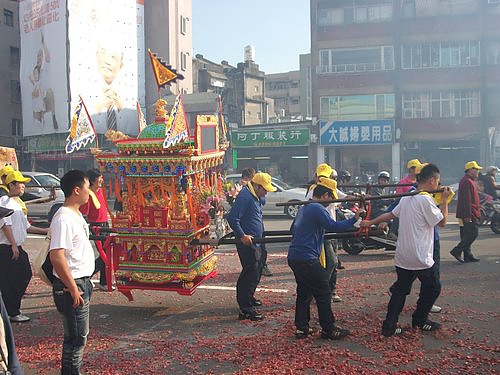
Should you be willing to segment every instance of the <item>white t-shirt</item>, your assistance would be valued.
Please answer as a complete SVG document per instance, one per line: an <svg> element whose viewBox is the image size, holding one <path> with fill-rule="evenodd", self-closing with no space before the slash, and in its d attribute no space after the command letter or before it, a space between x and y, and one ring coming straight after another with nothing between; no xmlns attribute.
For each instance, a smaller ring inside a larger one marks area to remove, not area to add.
<svg viewBox="0 0 500 375"><path fill-rule="evenodd" d="M413 196L403 197L392 212L395 216L399 218L399 227L398 238L396 246L395 261L395 266L409 270L419 270L429 268L433 266L434 227L443 219L443 215L440 210L435 204L431 196L422 194Z"/></svg>
<svg viewBox="0 0 500 375"><path fill-rule="evenodd" d="M336 219L336 206L340 204L336 203L330 203L326 208L326 209L330 215L335 221ZM312 199L314 189L309 189L306 195L306 200L308 200ZM339 199L343 199L347 197L347 195L339 190L337 188L337 194L339 198Z"/></svg>
<svg viewBox="0 0 500 375"><path fill-rule="evenodd" d="M51 235L50 250L59 249L65 249L65 257L72 276L74 279L91 276L94 270L94 252L89 237L89 228L84 218L80 212L76 212L69 208L62 206L56 213L52 221L50 228ZM59 277L54 269L54 276Z"/></svg>
<svg viewBox="0 0 500 375"><path fill-rule="evenodd" d="M26 216L22 210L22 208L16 197L2 196L0 199L0 206L3 207L14 210L14 212L11 216L0 219L0 228L3 228L4 225L10 225L17 245L20 246L24 243L27 237L27 230L30 226ZM10 242L5 235L4 231L0 230L0 244L6 244L11 245Z"/></svg>

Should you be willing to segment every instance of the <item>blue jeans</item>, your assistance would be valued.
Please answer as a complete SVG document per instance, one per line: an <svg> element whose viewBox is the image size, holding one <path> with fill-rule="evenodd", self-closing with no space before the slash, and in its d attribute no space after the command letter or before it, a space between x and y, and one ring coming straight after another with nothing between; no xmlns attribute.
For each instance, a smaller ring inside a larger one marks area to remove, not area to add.
<svg viewBox="0 0 500 375"><path fill-rule="evenodd" d="M397 280L390 288L391 296L388 306L386 318L383 323L382 330L385 332L392 332L396 329L399 316L404 306L406 300L406 296L410 293L413 282L418 278L421 283L420 293L415 310L412 316L412 323L418 325L427 321L428 315L432 306L440 294L441 288L441 284L439 280L438 269L435 263L431 268L420 270L407 270L396 266Z"/></svg>
<svg viewBox="0 0 500 375"><path fill-rule="evenodd" d="M56 306L62 318L64 331L64 337L62 355L61 374L66 375L80 374L80 370L83 360L83 354L89 332L89 320L90 300L93 288L89 277L77 279L75 281L80 291L83 292L82 297L84 300L84 305L76 308L72 308L73 300L70 293L63 290L65 286L60 279L55 279L53 286L53 298Z"/></svg>

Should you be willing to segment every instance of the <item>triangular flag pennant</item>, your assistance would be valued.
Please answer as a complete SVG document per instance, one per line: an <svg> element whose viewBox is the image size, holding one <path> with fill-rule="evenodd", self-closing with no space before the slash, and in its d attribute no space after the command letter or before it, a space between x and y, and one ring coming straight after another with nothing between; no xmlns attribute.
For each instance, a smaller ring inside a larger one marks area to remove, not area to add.
<svg viewBox="0 0 500 375"><path fill-rule="evenodd" d="M172 146L189 137L189 130L187 122L181 95L178 95L170 113L169 119L166 128L166 136L163 144L163 148L168 148Z"/></svg>
<svg viewBox="0 0 500 375"><path fill-rule="evenodd" d="M65 149L66 153L71 153L76 150L79 150L83 146L85 146L89 143L93 142L96 136L96 133L90 117L81 97L80 97L71 121L70 133L66 139L67 143Z"/></svg>
<svg viewBox="0 0 500 375"><path fill-rule="evenodd" d="M141 133L144 128L146 128L147 125L145 117L140 106L140 104L137 100L136 103L136 107L138 118L138 124L139 134Z"/></svg>
<svg viewBox="0 0 500 375"><path fill-rule="evenodd" d="M184 79L183 75L177 73L177 71L163 61L148 49L148 51L152 65L153 70L156 81L159 88L163 88L166 84L170 85L170 83L178 79Z"/></svg>

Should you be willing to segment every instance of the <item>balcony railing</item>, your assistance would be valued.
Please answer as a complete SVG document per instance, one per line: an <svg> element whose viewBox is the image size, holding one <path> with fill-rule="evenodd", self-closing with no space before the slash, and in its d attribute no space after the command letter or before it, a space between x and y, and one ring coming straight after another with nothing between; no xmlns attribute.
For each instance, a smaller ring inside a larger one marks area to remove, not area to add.
<svg viewBox="0 0 500 375"><path fill-rule="evenodd" d="M388 65L383 65L379 63L361 63L359 64L345 64L325 65L317 66L316 70L318 74L355 73L368 72L376 71L393 70L393 67L389 67Z"/></svg>

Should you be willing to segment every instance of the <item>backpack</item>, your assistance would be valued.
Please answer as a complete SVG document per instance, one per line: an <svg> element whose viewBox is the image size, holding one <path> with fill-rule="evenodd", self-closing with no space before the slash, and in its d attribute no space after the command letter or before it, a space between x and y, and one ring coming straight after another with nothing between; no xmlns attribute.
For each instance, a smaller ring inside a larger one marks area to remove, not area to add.
<svg viewBox="0 0 500 375"><path fill-rule="evenodd" d="M40 251L36 257L33 262L33 269L35 274L44 282L50 286L52 286L56 276L53 275L53 266L50 260L49 254L50 244L50 238L46 237L46 241L48 242L44 248Z"/></svg>

